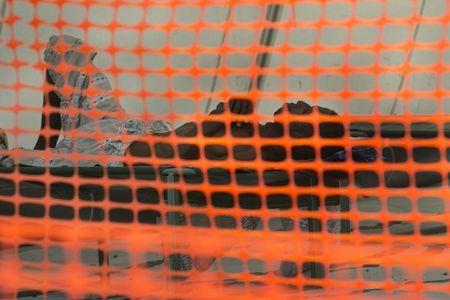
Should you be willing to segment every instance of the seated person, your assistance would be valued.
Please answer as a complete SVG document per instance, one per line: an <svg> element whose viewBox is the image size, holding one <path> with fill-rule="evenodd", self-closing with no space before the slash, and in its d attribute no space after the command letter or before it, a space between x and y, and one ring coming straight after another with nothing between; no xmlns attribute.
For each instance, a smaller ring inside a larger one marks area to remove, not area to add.
<svg viewBox="0 0 450 300"><path fill-rule="evenodd" d="M171 134L171 124L160 120L147 121L127 119L124 110L112 94L112 89L104 73L100 71L93 63L96 53L92 51L77 38L66 35L51 37L44 53L44 60L47 65L44 107L52 106L52 112L46 112L44 108L41 125L41 129L49 127L57 132L49 138L40 135L33 150L50 151L53 157L48 163L37 154L26 150L23 156L39 156L19 160L21 164L36 166L72 166L71 153L83 154L75 164L79 166L95 166L104 164L95 160L97 155L107 159L106 166L122 166L125 153L141 153L147 147L142 147L143 142L132 142L131 135L143 136L153 134ZM246 99L232 99L227 103L220 102L210 114L215 115L221 114L228 108L232 114L249 115L253 114L253 103ZM284 110L296 115L309 114L316 108L302 101L295 103L286 103L274 113L275 120ZM232 126L233 136L242 137L251 137L254 133L253 125L248 122L233 122ZM261 135L267 137L277 137L284 135L278 131L283 130L277 122L269 122L263 125L259 124L258 128ZM197 124L189 122L175 129L177 136L197 136ZM224 147L218 147L210 146L208 150L208 157L225 158ZM214 136L218 128L211 124L206 128L209 136ZM8 149L6 136L4 133L1 137L0 149ZM321 107L317 107L321 114L336 115L334 111ZM3 157L1 164L12 164L11 159ZM273 157L278 153L271 153Z"/></svg>
<svg viewBox="0 0 450 300"><path fill-rule="evenodd" d="M94 159L102 155L105 160L107 166L121 166L124 154L130 143L129 135L143 135L170 131L170 124L159 120L146 122L139 120L126 119L124 110L112 94L112 89L104 73L98 70L93 61L96 53L92 52L77 38L66 35L51 37L44 53L44 60L47 65L44 101L44 107L52 106L52 112L47 113L44 109L41 125L41 129L49 127L57 132L47 140L41 134L33 150L50 151L53 158L48 162L39 157L21 158L20 163L27 165L42 166L49 165L54 167L78 165L87 167L104 164ZM71 153L81 154L80 158L76 163L69 159ZM40 154L26 151L19 156L39 155Z"/></svg>

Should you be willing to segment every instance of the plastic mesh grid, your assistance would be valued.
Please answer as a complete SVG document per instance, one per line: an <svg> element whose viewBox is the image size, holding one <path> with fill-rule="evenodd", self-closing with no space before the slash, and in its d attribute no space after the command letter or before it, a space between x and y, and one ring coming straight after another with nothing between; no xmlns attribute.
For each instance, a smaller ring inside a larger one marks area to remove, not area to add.
<svg viewBox="0 0 450 300"><path fill-rule="evenodd" d="M87 55L93 51L107 55L102 68L116 84L110 93L116 100L135 99L139 108L132 117L145 120L164 119L174 124L195 121L196 129L163 135L120 137L148 143L146 156L128 154L124 168L2 168L0 176L0 294L5 298L33 296L82 299L151 298L289 297L326 295L335 297L362 294L449 297L448 198L450 120L447 116L450 85L448 1L436 1L434 9L423 9L420 1L402 1L401 9L393 8L393 1L238 1L20 1L10 1L4 22L0 71L3 114L41 113L41 106L23 101L29 91L43 95L55 90L52 84L38 82L47 67L41 56L52 34L76 35L87 44L78 50ZM330 115L315 109L310 114L298 114L285 110L274 118L263 111L273 102L282 103L300 100L323 106L333 102L340 115ZM227 104L222 114L205 114L209 100L226 101L231 98L251 99L255 111L248 115L233 114ZM25 129L18 123L5 131L17 137L38 132ZM267 12L276 4L283 6L281 17L273 22ZM48 124L39 133L47 139L59 132ZM279 136L264 131L262 122L273 121ZM191 115L176 108L181 102L195 105ZM93 157L72 153L64 155L75 161ZM76 68L63 62L58 68L63 74ZM353 128L365 128L366 137L359 140ZM59 108L46 105L43 114L59 113ZM91 77L96 66L89 64L81 70ZM99 154L93 158L104 164L112 158ZM6 152L17 158L25 154L17 149ZM246 134L237 129L237 121L245 122ZM49 162L53 154L42 152L38 156ZM208 155L210 146L224 155ZM31 51L32 60L23 58L23 51ZM127 118L124 112L112 114L119 119ZM87 89L86 96L94 96L98 91ZM158 112L156 102L169 108ZM357 153L376 153L363 159ZM276 36L269 44L266 35ZM49 17L41 11L55 11ZM330 159L328 153L342 154ZM268 65L257 64L267 58ZM81 110L69 109L75 115Z"/></svg>

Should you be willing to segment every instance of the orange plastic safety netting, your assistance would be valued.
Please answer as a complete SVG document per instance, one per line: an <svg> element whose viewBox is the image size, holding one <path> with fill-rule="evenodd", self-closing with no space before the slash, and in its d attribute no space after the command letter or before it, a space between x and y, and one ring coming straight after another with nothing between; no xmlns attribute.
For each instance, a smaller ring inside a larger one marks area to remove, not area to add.
<svg viewBox="0 0 450 300"><path fill-rule="evenodd" d="M0 54L0 125L9 136L9 149L1 152L13 162L0 168L0 294L3 298L92 299L150 299L348 297L380 296L446 298L450 296L449 254L450 196L448 187L450 152L450 18L448 1L385 0L231 1L69 0L9 0L3 5ZM61 129L72 147L63 148ZM38 163L18 163L27 157ZM70 163L52 165L56 160Z"/></svg>

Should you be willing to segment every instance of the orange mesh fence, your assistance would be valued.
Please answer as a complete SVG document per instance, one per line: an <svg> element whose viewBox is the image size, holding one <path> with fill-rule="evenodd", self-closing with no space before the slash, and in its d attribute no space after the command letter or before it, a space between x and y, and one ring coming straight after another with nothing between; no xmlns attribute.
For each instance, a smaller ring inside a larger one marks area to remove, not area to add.
<svg viewBox="0 0 450 300"><path fill-rule="evenodd" d="M345 297L387 296L423 298L450 298L449 252L450 196L448 187L450 152L450 18L448 1L382 0L297 1L233 0L228 1L72 0L7 0L1 29L0 81L0 125L8 135L9 149L1 151L12 164L0 167L0 294L1 298L90 299L167 299ZM29 125L31 118L38 120L35 126Z"/></svg>

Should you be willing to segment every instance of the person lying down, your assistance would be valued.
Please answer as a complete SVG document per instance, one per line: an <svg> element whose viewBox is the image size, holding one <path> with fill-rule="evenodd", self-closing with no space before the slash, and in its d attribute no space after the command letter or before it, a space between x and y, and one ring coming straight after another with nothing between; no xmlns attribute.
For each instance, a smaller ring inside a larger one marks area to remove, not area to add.
<svg viewBox="0 0 450 300"><path fill-rule="evenodd" d="M108 157L105 166L123 166L124 156L127 152L137 153L146 151L141 142L133 142L133 136L147 136L151 145L151 135L170 135L173 130L170 123L160 120L143 121L127 118L125 111L112 94L112 89L105 75L93 63L96 53L91 51L80 39L66 35L51 37L44 52L44 60L46 64L46 85L44 99L44 105L59 113L43 113L41 129L50 128L60 130L58 134L48 138L40 136L33 150L24 149L19 164L33 166L65 167L70 166L91 167L103 164L94 158L102 155ZM229 103L220 102L210 114L215 115L221 114L228 110L233 114L249 115L253 113L252 101L244 99L230 99ZM333 111L323 107L313 107L302 100L295 103L286 103L274 113L275 119L279 118L283 110L296 115L309 114L315 109L326 115L338 115ZM258 127L261 136L270 137L279 137L283 134L278 122L269 122ZM241 137L252 137L254 131L252 123L241 122L236 126L232 125L233 135ZM176 136L197 136L197 124L189 122L175 129ZM224 147L210 146L206 156L219 159L225 156ZM220 128L212 123L202 130L208 132L208 136L219 136ZM11 166L16 163L12 157L0 156L0 166ZM8 149L6 134L0 136L0 149ZM70 158L71 153L82 154L82 158L75 163ZM272 160L277 161L277 153L263 153L264 157L274 156ZM54 156L47 162L43 157ZM306 153L305 160L311 159ZM297 136L304 136L300 131ZM95 159L87 159L90 155Z"/></svg>

